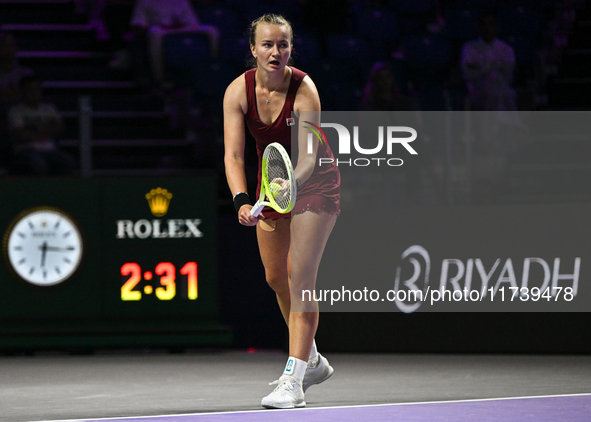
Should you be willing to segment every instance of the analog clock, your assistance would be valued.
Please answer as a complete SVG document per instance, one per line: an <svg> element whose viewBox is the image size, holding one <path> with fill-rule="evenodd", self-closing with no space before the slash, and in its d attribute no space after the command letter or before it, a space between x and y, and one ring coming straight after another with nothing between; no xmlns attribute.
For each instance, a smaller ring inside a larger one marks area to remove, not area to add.
<svg viewBox="0 0 591 422"><path fill-rule="evenodd" d="M51 208L38 208L22 213L9 228L4 237L4 251L9 265L18 277L31 284L39 286L51 286L63 282L73 275L80 264L83 252L83 243L81 234L73 220L59 210Z"/></svg>

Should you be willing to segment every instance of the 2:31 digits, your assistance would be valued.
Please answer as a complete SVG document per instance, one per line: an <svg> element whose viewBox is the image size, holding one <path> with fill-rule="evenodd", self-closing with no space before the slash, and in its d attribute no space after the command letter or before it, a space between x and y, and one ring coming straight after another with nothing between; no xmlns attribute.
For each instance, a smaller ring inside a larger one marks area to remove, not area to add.
<svg viewBox="0 0 591 422"><path fill-rule="evenodd" d="M147 295L154 293L159 300L170 300L174 298L176 294L176 268L171 262L161 262L156 265L154 273L159 277L159 287L154 289L151 282L154 277L151 271L147 271L143 272L139 264L131 262L122 265L121 270L122 277L130 276L124 282L121 288L121 300L126 301L139 301L142 297L142 291L133 289L144 279L145 283L143 293ZM197 262L187 262L180 270L180 274L186 277L187 287L186 291L188 300L195 300L198 296L198 287L197 266Z"/></svg>

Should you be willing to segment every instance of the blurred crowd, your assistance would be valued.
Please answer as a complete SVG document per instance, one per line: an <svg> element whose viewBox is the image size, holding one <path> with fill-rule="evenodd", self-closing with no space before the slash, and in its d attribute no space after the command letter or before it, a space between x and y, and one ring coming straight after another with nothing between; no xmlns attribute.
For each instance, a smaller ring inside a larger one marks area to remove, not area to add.
<svg viewBox="0 0 591 422"><path fill-rule="evenodd" d="M173 98L186 98L180 92L195 94L195 84L205 75L211 76L210 89L216 92L216 102L220 99L226 84L244 70L249 51L244 31L251 20L265 13L281 13L291 21L295 32L294 64L310 74L319 88L324 108L331 110L528 110L546 106L543 86L546 74L559 63L575 18L575 10L584 4L584 0L199 0L75 0L75 13L86 16L88 23L95 31L97 41L109 46L111 53L110 68L131 71L139 87ZM0 149L3 164L15 175L67 175L76 173L75 159L57 148L56 141L64 129L59 110L43 98L41 82L32 69L21 66L17 58L17 41L12 33L2 32L0 36L0 104L2 141ZM194 34L192 50L186 50L187 38L174 38L179 35ZM130 13L122 17L112 12L126 6ZM187 115L178 119L190 126Z"/></svg>

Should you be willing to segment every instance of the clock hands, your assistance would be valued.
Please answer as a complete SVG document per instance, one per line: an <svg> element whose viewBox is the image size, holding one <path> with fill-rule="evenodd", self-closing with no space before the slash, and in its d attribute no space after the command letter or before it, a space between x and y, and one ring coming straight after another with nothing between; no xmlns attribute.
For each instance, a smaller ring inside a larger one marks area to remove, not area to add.
<svg viewBox="0 0 591 422"><path fill-rule="evenodd" d="M41 263L41 267L44 267L45 265L45 259L48 246L47 247L47 242L43 242L43 245L39 247L42 251Z"/></svg>
<svg viewBox="0 0 591 422"><path fill-rule="evenodd" d="M67 248L52 247L48 246L47 249L48 251L65 252L73 251L76 249L72 246L66 247Z"/></svg>
<svg viewBox="0 0 591 422"><path fill-rule="evenodd" d="M47 246L46 242L45 241L43 245L39 247L39 250L47 249L45 250L49 251L62 252L67 252L74 251L76 247L70 246L63 248L59 247L55 247Z"/></svg>
<svg viewBox="0 0 591 422"><path fill-rule="evenodd" d="M45 259L47 251L58 252L67 252L74 251L75 247L71 246L65 247L56 247L48 246L46 241L42 242L44 243L38 248L42 251L41 262L41 266L44 267L45 263Z"/></svg>

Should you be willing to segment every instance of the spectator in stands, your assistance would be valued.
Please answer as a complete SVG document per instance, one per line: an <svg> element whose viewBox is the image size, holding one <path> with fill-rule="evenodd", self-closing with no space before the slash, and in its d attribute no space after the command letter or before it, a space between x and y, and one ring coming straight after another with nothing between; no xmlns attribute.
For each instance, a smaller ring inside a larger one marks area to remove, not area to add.
<svg viewBox="0 0 591 422"><path fill-rule="evenodd" d="M19 83L24 76L32 75L34 73L32 69L24 67L19 65L17 57L17 46L15 38L11 33L0 33L0 99L3 115L8 107L18 101L20 96Z"/></svg>
<svg viewBox="0 0 591 422"><path fill-rule="evenodd" d="M468 42L463 46L461 54L461 65L464 77L467 83L470 96L472 110L488 111L497 110L516 110L516 103L515 92L510 85L512 81L515 62L515 54L511 46L497 38L497 28L495 13L487 12L480 17L481 38Z"/></svg>
<svg viewBox="0 0 591 422"><path fill-rule="evenodd" d="M100 41L107 41L110 36L104 21L104 12L107 0L75 0L76 12L80 14L88 14L88 25L94 29L96 33L96 39Z"/></svg>
<svg viewBox="0 0 591 422"><path fill-rule="evenodd" d="M14 37L11 33L0 32L0 167L4 167L8 166L12 158L12 148L9 141L8 125L6 120L8 109L18 101L20 97L19 82L22 77L34 74L33 70L19 65L17 58L17 45Z"/></svg>
<svg viewBox="0 0 591 422"><path fill-rule="evenodd" d="M13 161L11 167L11 172L20 175L44 176L53 175L69 175L73 173L75 166L73 158L59 151L54 140L63 130L63 125L61 117L53 104L43 103L41 82L36 76L24 76L20 82L21 101L9 109L8 120L13 147Z"/></svg>
<svg viewBox="0 0 591 422"><path fill-rule="evenodd" d="M382 111L391 110L408 111L413 109L412 101L409 97L402 95L396 81L392 67L383 62L377 62L372 68L370 72L369 78L364 90L364 94L361 105L361 110L368 111Z"/></svg>
<svg viewBox="0 0 591 422"><path fill-rule="evenodd" d="M383 62L376 62L372 68L365 88L361 106L361 111L394 111L409 112L417 109L416 105L411 96L406 96L401 93L391 66ZM404 195L407 200L415 200L420 196L422 173L432 176L433 170L431 152L423 148L421 152L421 158L413 157L404 160L404 164L402 168L404 175ZM414 113L400 113L401 119L404 119L402 124L420 130L420 121Z"/></svg>
<svg viewBox="0 0 591 422"><path fill-rule="evenodd" d="M169 34L181 32L194 32L206 34L209 40L212 57L218 57L220 31L215 26L201 24L188 0L137 0L134 9L131 21L131 26L133 30L136 48L138 44L147 45L152 72L157 83L164 83L164 67L162 46L164 37ZM136 51L132 53L137 61L142 52ZM141 66L142 60L137 63Z"/></svg>
<svg viewBox="0 0 591 422"><path fill-rule="evenodd" d="M467 43L463 47L461 57L461 67L468 86L471 109L479 111L496 111L496 113L478 113L472 115L474 138L472 145L471 190L472 200L477 203L491 203L503 190L504 178L510 158L523 144L525 128L517 111L515 92L511 86L515 64L515 54L513 48L496 37L497 29L495 13L487 12L480 17L481 38Z"/></svg>

